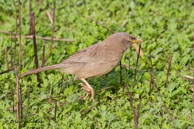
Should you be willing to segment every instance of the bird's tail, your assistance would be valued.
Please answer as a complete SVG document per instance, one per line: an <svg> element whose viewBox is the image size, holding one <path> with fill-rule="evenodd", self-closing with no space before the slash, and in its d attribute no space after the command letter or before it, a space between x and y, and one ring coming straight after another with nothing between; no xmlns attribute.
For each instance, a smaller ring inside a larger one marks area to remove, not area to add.
<svg viewBox="0 0 194 129"><path fill-rule="evenodd" d="M43 67L37 69L31 70L20 75L19 76L20 78L28 75L37 73L48 70L55 69L63 68L64 66L64 64L54 64L56 65L52 65Z"/></svg>

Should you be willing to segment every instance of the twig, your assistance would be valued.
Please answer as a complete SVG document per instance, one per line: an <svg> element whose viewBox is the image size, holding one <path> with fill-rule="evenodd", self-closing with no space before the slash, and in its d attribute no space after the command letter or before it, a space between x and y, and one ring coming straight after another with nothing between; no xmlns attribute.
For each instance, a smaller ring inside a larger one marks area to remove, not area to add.
<svg viewBox="0 0 194 129"><path fill-rule="evenodd" d="M13 0L15 11L15 36L17 33L17 18L18 20L17 15L17 11L16 2L17 1ZM16 55L17 55L16 51L17 53L16 48L17 44L15 39L14 41L15 44L14 49L14 53L15 51L14 58L14 66L17 64L16 59ZM11 36L14 34L10 33ZM1 30L0 32L1 34Z"/></svg>
<svg viewBox="0 0 194 129"><path fill-rule="evenodd" d="M50 51L52 51L53 47L53 40L54 36L55 24L55 14L56 4L56 0L53 0L54 5L53 9L52 18L52 29L51 40Z"/></svg>
<svg viewBox="0 0 194 129"><path fill-rule="evenodd" d="M122 86L122 64L121 60L119 64L120 68L120 86Z"/></svg>
<svg viewBox="0 0 194 129"><path fill-rule="evenodd" d="M21 116L20 111L21 113L20 106L20 91L19 87L20 89L19 83L19 79L17 71L17 68L15 68L16 81L17 91L17 113L18 127L20 129L21 127Z"/></svg>
<svg viewBox="0 0 194 129"><path fill-rule="evenodd" d="M127 94L129 98L130 105L133 112L134 118L134 128L137 129L138 129L138 124L139 114L140 104L137 105L137 109L134 108L133 103L133 98L131 93L130 93L127 85L125 85L127 93Z"/></svg>
<svg viewBox="0 0 194 129"><path fill-rule="evenodd" d="M32 28L31 23L31 19L32 7L32 0L29 0L29 21L30 23L29 34L31 34L31 26Z"/></svg>
<svg viewBox="0 0 194 129"><path fill-rule="evenodd" d="M183 75L182 77L189 80L194 81L194 77L187 75Z"/></svg>
<svg viewBox="0 0 194 129"><path fill-rule="evenodd" d="M129 91L128 86L125 84L127 94L129 98L130 105L134 115L134 128L137 129L138 129L138 125L139 113L140 107L141 99L139 98L140 103L137 105L137 109L134 108L133 99L132 95ZM138 64L139 58L140 56L141 44L140 45L138 52L136 63L135 71L134 76L134 85L136 85L137 84L136 75Z"/></svg>
<svg viewBox="0 0 194 129"><path fill-rule="evenodd" d="M14 65L15 64L14 66L17 64L16 61L17 50L16 49L17 43L16 38L14 44L15 42L14 50L15 50L14 63L15 61ZM16 17L16 29L15 33L17 34L17 14ZM11 36L12 36L12 35L11 34Z"/></svg>
<svg viewBox="0 0 194 129"><path fill-rule="evenodd" d="M137 106L135 117L135 129L138 129L138 125L139 115L141 100L140 102Z"/></svg>
<svg viewBox="0 0 194 129"><path fill-rule="evenodd" d="M165 86L164 86L166 89L168 82L168 78L171 67L172 60L173 54L171 53L169 58L168 69L166 76Z"/></svg>
<svg viewBox="0 0 194 129"><path fill-rule="evenodd" d="M51 83L51 86L49 94L49 98L51 98L52 93L53 89L53 85Z"/></svg>
<svg viewBox="0 0 194 129"><path fill-rule="evenodd" d="M126 86L125 84L126 88L127 94L129 98L130 104L131 107L134 114L135 114L135 110L133 104L133 98L130 92L129 91L127 84Z"/></svg>
<svg viewBox="0 0 194 129"><path fill-rule="evenodd" d="M0 75L6 73L7 73L14 70L14 68L12 68L5 71L1 72L0 71Z"/></svg>
<svg viewBox="0 0 194 129"><path fill-rule="evenodd" d="M136 78L137 68L140 55L141 45L142 44L140 44L137 57L135 70L134 75L134 84L135 86L137 81Z"/></svg>
<svg viewBox="0 0 194 129"><path fill-rule="evenodd" d="M37 69L39 67L38 64L37 48L36 39L35 24L35 19L33 11L31 14L31 32L30 32L33 36L33 41L34 51L35 63ZM37 75L37 81L39 82L38 86L40 87L40 82L41 82L40 78L39 73L35 74Z"/></svg>
<svg viewBox="0 0 194 129"><path fill-rule="evenodd" d="M11 67L13 68L14 67L13 60L14 57L12 56L14 55L13 52L13 47L12 43L13 45L12 40L11 38L11 47L10 51L11 55L10 53L11 59ZM9 35L12 36L12 33Z"/></svg>
<svg viewBox="0 0 194 129"><path fill-rule="evenodd" d="M106 87L101 89L97 91L97 93L100 92L104 91L104 90L116 88L113 86L108 86L110 87Z"/></svg>
<svg viewBox="0 0 194 129"><path fill-rule="evenodd" d="M20 105L19 103L20 107L20 115L21 119L20 117L21 121L23 117L23 112L22 99L22 89L21 85L19 85L20 97ZM18 81L20 79L18 76Z"/></svg>
<svg viewBox="0 0 194 129"><path fill-rule="evenodd" d="M48 10L46 10L46 12L48 16L51 23L52 24L53 24L53 20L51 15L50 14Z"/></svg>
<svg viewBox="0 0 194 129"><path fill-rule="evenodd" d="M20 0L18 0L19 16L19 70L21 70L22 66L22 45L21 34L22 30L21 23L22 25L21 20L21 4Z"/></svg>
<svg viewBox="0 0 194 129"><path fill-rule="evenodd" d="M45 43L43 43L42 58L42 68L44 66L45 54Z"/></svg>
<svg viewBox="0 0 194 129"><path fill-rule="evenodd" d="M7 71L9 69L9 65L8 56L7 50L7 46L5 46L5 55L6 63Z"/></svg>
<svg viewBox="0 0 194 129"><path fill-rule="evenodd" d="M53 42L54 41L68 42L74 42L74 40L72 39L56 38L53 38ZM51 41L52 39L51 37L47 37L37 36L36 34L36 38L39 39L44 40ZM27 35L22 37L26 38L24 39L33 39L33 35ZM9 37L15 39L19 38L19 36L15 34L13 34ZM1 34L9 34L10 36L11 32L0 31Z"/></svg>
<svg viewBox="0 0 194 129"><path fill-rule="evenodd" d="M124 20L121 26L123 27L127 24L128 20L127 18L126 20Z"/></svg>

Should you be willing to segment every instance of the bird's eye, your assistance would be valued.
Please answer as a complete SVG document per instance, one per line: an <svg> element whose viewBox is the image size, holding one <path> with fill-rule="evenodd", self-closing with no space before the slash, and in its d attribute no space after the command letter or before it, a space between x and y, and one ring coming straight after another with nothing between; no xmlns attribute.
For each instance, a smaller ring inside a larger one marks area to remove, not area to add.
<svg viewBox="0 0 194 129"><path fill-rule="evenodd" d="M127 39L130 41L133 39L129 38Z"/></svg>
<svg viewBox="0 0 194 129"><path fill-rule="evenodd" d="M131 40L136 40L136 38L135 37L131 37Z"/></svg>

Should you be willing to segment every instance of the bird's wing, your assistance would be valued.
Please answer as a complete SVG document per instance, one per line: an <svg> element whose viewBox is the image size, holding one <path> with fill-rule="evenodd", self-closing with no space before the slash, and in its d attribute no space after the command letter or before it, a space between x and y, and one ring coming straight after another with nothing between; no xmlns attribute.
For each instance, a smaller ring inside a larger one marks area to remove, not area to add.
<svg viewBox="0 0 194 129"><path fill-rule="evenodd" d="M96 62L103 63L103 60L102 55L103 57L102 50L105 50L101 48L106 46L103 45L105 44L100 43L96 43L98 44L95 44L85 49L79 51L75 53L63 61L62 63L83 63Z"/></svg>

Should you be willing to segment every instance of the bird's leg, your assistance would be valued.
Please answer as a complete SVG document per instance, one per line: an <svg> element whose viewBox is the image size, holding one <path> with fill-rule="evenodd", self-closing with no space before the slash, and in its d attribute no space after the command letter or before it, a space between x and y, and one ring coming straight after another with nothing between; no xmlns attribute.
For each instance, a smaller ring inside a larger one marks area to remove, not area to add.
<svg viewBox="0 0 194 129"><path fill-rule="evenodd" d="M86 89L87 93L85 97L83 98L86 99L90 93L91 95L90 101L94 99L94 91L92 87L90 85L86 80L82 78L83 79L79 79L81 80L85 83L83 84L82 85L86 84L85 85L83 89Z"/></svg>

